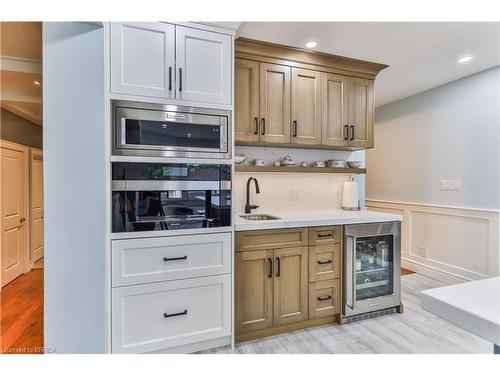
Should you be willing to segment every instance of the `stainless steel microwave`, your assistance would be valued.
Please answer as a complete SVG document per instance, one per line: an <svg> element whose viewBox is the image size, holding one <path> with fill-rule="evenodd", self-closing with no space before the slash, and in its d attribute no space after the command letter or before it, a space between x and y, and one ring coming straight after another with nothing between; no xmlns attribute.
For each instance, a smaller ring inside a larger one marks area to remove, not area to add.
<svg viewBox="0 0 500 375"><path fill-rule="evenodd" d="M113 136L113 155L148 156L190 158L210 158L231 159L231 111L188 107L162 104L143 103L126 101L114 101L112 107L114 129Z"/></svg>

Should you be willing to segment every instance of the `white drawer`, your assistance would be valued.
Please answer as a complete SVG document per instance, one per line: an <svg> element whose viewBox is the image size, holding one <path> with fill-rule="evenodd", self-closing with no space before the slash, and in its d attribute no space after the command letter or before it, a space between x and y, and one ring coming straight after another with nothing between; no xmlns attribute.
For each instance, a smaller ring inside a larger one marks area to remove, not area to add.
<svg viewBox="0 0 500 375"><path fill-rule="evenodd" d="M200 278L117 288L112 289L112 353L141 353L155 351L231 335L231 275L222 275ZM174 316L170 314L181 314Z"/></svg>
<svg viewBox="0 0 500 375"><path fill-rule="evenodd" d="M112 242L112 276L113 286L120 286L187 278L231 273L231 258L232 250L231 233L215 233L186 236L177 236L123 240L116 240Z"/></svg>

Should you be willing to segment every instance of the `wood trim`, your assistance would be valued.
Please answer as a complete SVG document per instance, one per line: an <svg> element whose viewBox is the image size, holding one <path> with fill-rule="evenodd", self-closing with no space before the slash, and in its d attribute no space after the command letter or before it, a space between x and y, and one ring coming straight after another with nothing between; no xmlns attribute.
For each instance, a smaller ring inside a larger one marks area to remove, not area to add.
<svg viewBox="0 0 500 375"><path fill-rule="evenodd" d="M236 334L235 340L237 343L261 338L280 334L292 331L304 329L317 326L335 323L339 324L340 316L341 315L337 314L335 315L312 320L308 320L304 321L281 326L273 327L265 329L238 334Z"/></svg>
<svg viewBox="0 0 500 375"><path fill-rule="evenodd" d="M335 150L350 151L365 150L373 147L364 147L351 145L347 146L334 146L323 144L314 145L312 144L305 145L301 144L285 143L271 143L262 141L258 142L248 141L241 141L235 140L235 145L238 146L266 147L274 147L304 149L310 149L331 150L329 151Z"/></svg>
<svg viewBox="0 0 500 375"><path fill-rule="evenodd" d="M296 173L326 173L361 174L366 174L366 168L332 168L324 167L326 168L306 167L283 167L265 166L261 167L257 166L242 165L238 166L238 164L235 168L235 172L273 172Z"/></svg>
<svg viewBox="0 0 500 375"><path fill-rule="evenodd" d="M240 37L235 42L235 53L236 57L253 59L257 58L258 60L277 64L283 64L294 67L324 71L331 73L354 75L359 74L365 78L373 78L382 70L388 67L388 65L335 55L315 51L311 51L298 48Z"/></svg>
<svg viewBox="0 0 500 375"><path fill-rule="evenodd" d="M251 231L236 232L235 241L236 252L247 251L296 247L301 247L308 246L308 228L287 228L285 229L251 230Z"/></svg>

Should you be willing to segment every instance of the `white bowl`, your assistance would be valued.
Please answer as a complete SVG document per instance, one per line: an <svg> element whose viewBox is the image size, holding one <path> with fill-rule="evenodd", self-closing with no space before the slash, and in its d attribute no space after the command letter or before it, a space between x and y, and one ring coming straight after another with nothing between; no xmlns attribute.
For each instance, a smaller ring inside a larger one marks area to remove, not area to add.
<svg viewBox="0 0 500 375"><path fill-rule="evenodd" d="M361 165L361 161L347 161L347 166L351 168L359 168Z"/></svg>
<svg viewBox="0 0 500 375"><path fill-rule="evenodd" d="M235 155L234 158L234 160L236 164L240 164L247 160L247 157L243 155Z"/></svg>

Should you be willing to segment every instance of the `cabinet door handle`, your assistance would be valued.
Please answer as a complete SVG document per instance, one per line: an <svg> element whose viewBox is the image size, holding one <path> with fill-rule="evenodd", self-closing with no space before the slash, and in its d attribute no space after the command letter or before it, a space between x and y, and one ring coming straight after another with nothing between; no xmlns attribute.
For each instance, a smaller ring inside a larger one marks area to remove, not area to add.
<svg viewBox="0 0 500 375"><path fill-rule="evenodd" d="M172 89L172 68L170 65L169 70L169 91L173 90Z"/></svg>
<svg viewBox="0 0 500 375"><path fill-rule="evenodd" d="M169 258L165 257L164 256L163 261L167 262L168 261L184 260L187 259L187 255L184 256L180 257Z"/></svg>
<svg viewBox="0 0 500 375"><path fill-rule="evenodd" d="M349 138L349 127L348 125L344 125L344 135L343 139L346 140L350 139Z"/></svg>
<svg viewBox="0 0 500 375"><path fill-rule="evenodd" d="M183 312L175 313L171 314L165 313L163 314L164 318L174 317L176 316L187 315L188 311L186 308Z"/></svg>
<svg viewBox="0 0 500 375"><path fill-rule="evenodd" d="M265 135L265 118L262 118L261 121L261 135Z"/></svg>
<svg viewBox="0 0 500 375"><path fill-rule="evenodd" d="M297 130L298 124L296 120L294 120L293 123L293 137L297 137Z"/></svg>
<svg viewBox="0 0 500 375"><path fill-rule="evenodd" d="M351 141L354 140L354 130L355 132L354 127L353 125L350 126L351 130L351 137L350 139Z"/></svg>
<svg viewBox="0 0 500 375"><path fill-rule="evenodd" d="M182 68L179 68L179 92L182 92Z"/></svg>
<svg viewBox="0 0 500 375"><path fill-rule="evenodd" d="M273 277L272 264L272 258L268 258L269 268L268 278L272 278Z"/></svg>
<svg viewBox="0 0 500 375"><path fill-rule="evenodd" d="M257 135L258 133L258 117L255 117L254 119L255 125L254 134Z"/></svg>
<svg viewBox="0 0 500 375"><path fill-rule="evenodd" d="M317 298L319 300L317 301L322 301L331 300L332 298L332 296L328 295L326 296L321 296Z"/></svg>
<svg viewBox="0 0 500 375"><path fill-rule="evenodd" d="M317 234L317 237L322 238L333 237L333 233L330 233L326 234Z"/></svg>
<svg viewBox="0 0 500 375"><path fill-rule="evenodd" d="M318 264L322 265L326 264L330 264L334 262L330 259L326 261L317 261Z"/></svg>
<svg viewBox="0 0 500 375"><path fill-rule="evenodd" d="M280 258L278 257L276 258L277 264L277 271L276 276L279 277L280 277Z"/></svg>

